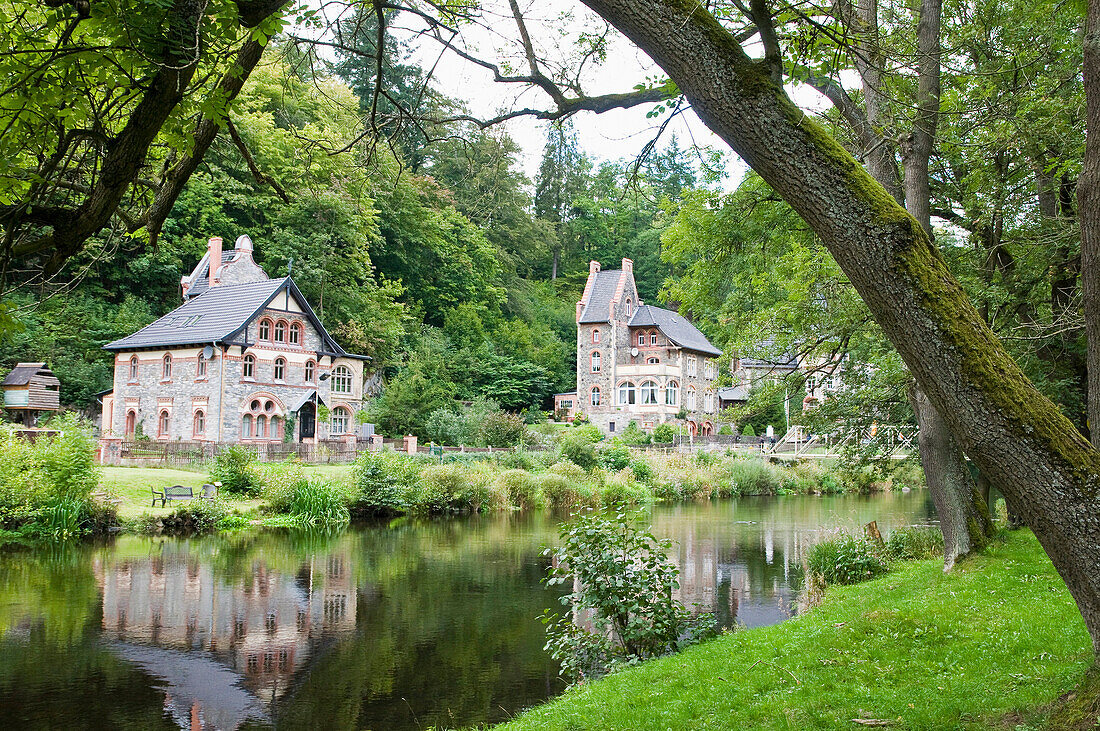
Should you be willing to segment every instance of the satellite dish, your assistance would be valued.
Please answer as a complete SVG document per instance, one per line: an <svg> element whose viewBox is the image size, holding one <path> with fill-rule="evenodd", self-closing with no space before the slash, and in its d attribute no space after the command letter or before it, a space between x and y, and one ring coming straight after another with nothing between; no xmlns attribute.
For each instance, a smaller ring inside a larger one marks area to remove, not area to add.
<svg viewBox="0 0 1100 731"><path fill-rule="evenodd" d="M204 359L209 360L213 358L215 351L213 347L208 345L203 348L203 355Z"/></svg>
<svg viewBox="0 0 1100 731"><path fill-rule="evenodd" d="M637 357L639 353L639 351L637 347L633 347L630 352L632 357Z"/></svg>

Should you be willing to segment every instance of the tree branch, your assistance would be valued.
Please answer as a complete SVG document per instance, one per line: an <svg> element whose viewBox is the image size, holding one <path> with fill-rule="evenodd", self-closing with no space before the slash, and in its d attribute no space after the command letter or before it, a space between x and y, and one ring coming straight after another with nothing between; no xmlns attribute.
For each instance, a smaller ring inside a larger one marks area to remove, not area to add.
<svg viewBox="0 0 1100 731"><path fill-rule="evenodd" d="M262 172L257 165L253 156L230 118L226 118L226 126L232 140L244 159L251 174L258 182L271 186L284 203L290 203L290 197L276 179Z"/></svg>

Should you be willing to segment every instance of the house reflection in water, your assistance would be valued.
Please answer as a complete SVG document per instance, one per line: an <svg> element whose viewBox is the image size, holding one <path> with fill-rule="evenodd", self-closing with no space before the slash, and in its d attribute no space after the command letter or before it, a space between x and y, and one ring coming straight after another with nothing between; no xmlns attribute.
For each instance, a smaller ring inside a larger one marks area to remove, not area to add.
<svg viewBox="0 0 1100 731"><path fill-rule="evenodd" d="M690 526L683 530L672 556L680 571L680 588L676 595L687 607L698 612L714 612L718 623L724 627L737 623L749 627L777 624L797 612L798 588L801 584L801 556L813 541L811 535L798 531L765 529L743 541L730 541L728 536L719 538L704 527L700 531Z"/></svg>
<svg viewBox="0 0 1100 731"><path fill-rule="evenodd" d="M107 562L97 559L95 569L103 600L103 636L119 655L165 680L165 708L182 727L232 729L247 719L263 720L277 699L289 688L294 674L323 640L353 630L356 623L356 588L345 552L319 556L303 564L296 575L274 571L263 560L254 560L245 576L223 577L205 556L201 558L175 543L155 545L155 555Z"/></svg>

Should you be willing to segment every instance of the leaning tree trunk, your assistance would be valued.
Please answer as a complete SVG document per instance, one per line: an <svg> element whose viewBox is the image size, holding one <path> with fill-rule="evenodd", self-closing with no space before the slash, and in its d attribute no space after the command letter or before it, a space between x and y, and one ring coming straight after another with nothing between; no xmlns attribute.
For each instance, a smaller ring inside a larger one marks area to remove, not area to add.
<svg viewBox="0 0 1100 731"><path fill-rule="evenodd" d="M944 540L944 570L949 572L957 560L981 549L992 536L994 531L988 508L972 478L969 467L947 424L919 387L914 387L910 394L910 400L920 425L919 440L920 457L929 490L935 506Z"/></svg>
<svg viewBox="0 0 1100 731"><path fill-rule="evenodd" d="M1052 402L1035 389L977 312L920 225L813 119L791 102L765 66L749 57L733 36L699 3L692 0L582 0L649 54L680 88L704 123L732 147L802 218L825 243L966 453L1010 499L1015 499L1025 521L1033 529L1078 604L1098 655L1100 651L1100 456Z"/></svg>
<svg viewBox="0 0 1100 731"><path fill-rule="evenodd" d="M1100 0L1089 0L1083 47L1083 75L1086 100L1086 147L1077 189L1081 238L1081 274L1082 304L1087 340L1087 406L1090 435L1093 445L1100 447Z"/></svg>

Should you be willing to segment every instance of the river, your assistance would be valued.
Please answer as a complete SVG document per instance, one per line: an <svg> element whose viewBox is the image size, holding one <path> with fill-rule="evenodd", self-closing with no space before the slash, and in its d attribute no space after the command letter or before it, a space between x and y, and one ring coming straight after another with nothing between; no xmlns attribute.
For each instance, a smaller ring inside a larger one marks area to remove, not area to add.
<svg viewBox="0 0 1100 731"><path fill-rule="evenodd" d="M462 726L499 721L562 691L563 686L543 648L543 626L537 618L546 608L557 608L560 590L543 585L549 560L541 550L556 540L555 517L535 513L418 521L404 519L327 534L271 529L189 539L123 536L99 545L56 546L0 552L0 716L11 728L216 729L258 728L397 729ZM781 622L796 612L803 552L825 532L876 521L884 533L894 526L931 523L935 515L925 491L867 496L753 498L655 508L650 514L655 535L676 539L683 601L713 612L723 627L738 623L750 627Z"/></svg>

